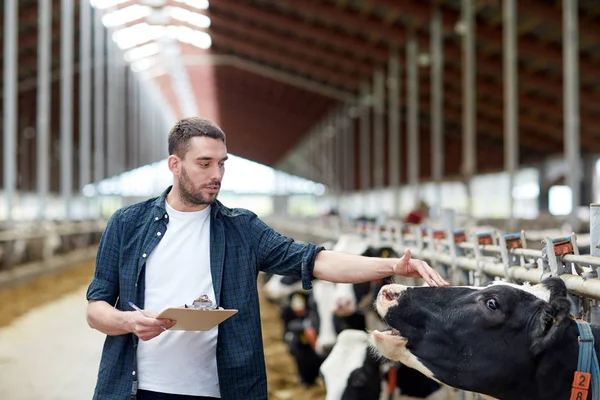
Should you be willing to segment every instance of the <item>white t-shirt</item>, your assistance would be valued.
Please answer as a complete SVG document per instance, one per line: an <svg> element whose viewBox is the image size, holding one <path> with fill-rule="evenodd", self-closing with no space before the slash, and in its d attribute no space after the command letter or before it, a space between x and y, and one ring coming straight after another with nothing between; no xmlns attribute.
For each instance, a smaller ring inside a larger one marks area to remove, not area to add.
<svg viewBox="0 0 600 400"><path fill-rule="evenodd" d="M166 307L190 304L202 294L206 294L214 302L215 298L210 267L210 206L203 210L195 212L178 212L166 204L167 213L169 219L166 232L160 233L163 237L147 259L145 275L145 309L158 313ZM139 341L137 355L139 388L152 391L186 395L220 397L216 358L218 326L211 330L205 332L167 331L148 341Z"/></svg>

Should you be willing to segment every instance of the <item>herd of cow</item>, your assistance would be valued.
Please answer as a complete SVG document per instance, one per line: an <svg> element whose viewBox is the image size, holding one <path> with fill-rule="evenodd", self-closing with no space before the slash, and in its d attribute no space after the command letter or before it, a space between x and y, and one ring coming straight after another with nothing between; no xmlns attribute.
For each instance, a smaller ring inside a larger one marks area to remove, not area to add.
<svg viewBox="0 0 600 400"><path fill-rule="evenodd" d="M327 393L326 400L373 399L392 399L399 394L415 398L446 399L448 394L446 386L501 400L600 399L600 393L593 393L589 380L584 387L578 387L575 379L580 348L578 325L572 314L573 304L561 277L551 277L536 285L506 283L500 279L478 287L464 286L447 287L407 286L396 284L392 278L360 284L337 284L316 280L311 291L303 291L299 280L290 277L270 276L262 288L268 300L279 303L284 327L283 339L295 361L300 383L310 385L322 378ZM375 257L398 257L391 247L373 248L364 244L360 237L342 236L338 242L325 244L328 248ZM600 336L600 327L591 326L594 337ZM600 379L600 374L590 376L593 380ZM596 352L600 351L598 344L594 342Z"/></svg>

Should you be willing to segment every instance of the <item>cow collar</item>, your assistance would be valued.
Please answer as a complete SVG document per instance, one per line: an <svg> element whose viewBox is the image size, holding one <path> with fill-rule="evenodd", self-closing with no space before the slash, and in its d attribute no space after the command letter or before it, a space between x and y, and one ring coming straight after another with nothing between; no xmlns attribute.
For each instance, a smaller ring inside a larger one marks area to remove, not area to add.
<svg viewBox="0 0 600 400"><path fill-rule="evenodd" d="M596 400L600 399L600 369L594 345L594 337L592 333L590 325L586 321L576 320L579 333L578 341L579 345L579 353L577 370L575 371L570 399L583 400L587 399L590 383L592 384L592 399Z"/></svg>

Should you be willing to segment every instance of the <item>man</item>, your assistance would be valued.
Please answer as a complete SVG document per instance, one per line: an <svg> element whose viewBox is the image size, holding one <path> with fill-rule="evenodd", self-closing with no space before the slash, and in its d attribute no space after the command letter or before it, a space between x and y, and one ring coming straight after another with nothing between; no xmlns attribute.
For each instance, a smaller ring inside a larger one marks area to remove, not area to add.
<svg viewBox="0 0 600 400"><path fill-rule="evenodd" d="M408 224L420 224L423 220L429 216L429 204L424 201L420 201L417 208L411 211L406 217L404 222Z"/></svg>
<svg viewBox="0 0 600 400"><path fill-rule="evenodd" d="M111 400L139 399L209 399L213 398L255 400L267 398L267 390L257 288L258 271L301 277L305 288L310 289L313 278L337 282L363 282L397 274L423 278L432 286L448 285L435 271L424 262L411 259L409 251L400 259L377 259L329 251L312 244L300 244L274 231L248 210L226 208L217 200L227 155L225 135L217 125L203 118L188 118L178 122L170 131L168 165L174 177L173 185L159 197L119 209L109 220L99 246L94 277L87 291L88 304L87 317L89 325L107 335L100 365L94 399ZM168 331L176 322L152 317L164 307L189 304L203 293L223 308L238 309L238 313L213 329L205 332ZM138 305L144 312L132 310L128 302Z"/></svg>

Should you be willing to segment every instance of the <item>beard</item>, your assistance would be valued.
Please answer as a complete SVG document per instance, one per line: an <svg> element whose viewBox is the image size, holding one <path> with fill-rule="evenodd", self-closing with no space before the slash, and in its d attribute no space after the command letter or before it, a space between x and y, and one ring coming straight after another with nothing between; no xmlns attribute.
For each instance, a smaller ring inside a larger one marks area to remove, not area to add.
<svg viewBox="0 0 600 400"><path fill-rule="evenodd" d="M205 194L201 191L207 186L213 186L215 185L220 187L220 182L214 181L206 185L202 185L198 188L195 188L186 171L183 167L179 179L179 188L181 199L184 203L191 205L209 205L215 202L218 192L216 193Z"/></svg>

